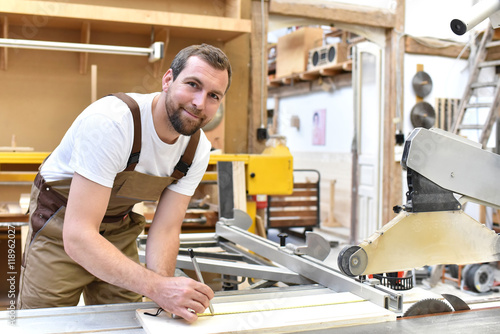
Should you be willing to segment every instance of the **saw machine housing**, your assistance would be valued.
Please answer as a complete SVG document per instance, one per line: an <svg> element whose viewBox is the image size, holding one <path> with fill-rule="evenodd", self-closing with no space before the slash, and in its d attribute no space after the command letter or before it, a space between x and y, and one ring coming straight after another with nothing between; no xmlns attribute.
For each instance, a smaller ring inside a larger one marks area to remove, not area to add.
<svg viewBox="0 0 500 334"><path fill-rule="evenodd" d="M339 267L344 274L351 276L374 274L406 270L427 265L448 264L465 264L487 262L500 260L500 237L494 232L472 218L463 211L463 205L469 201L496 208L500 208L500 156L482 149L479 144L439 129L416 128L410 135L405 144L401 165L407 172L408 191L406 195L408 201L405 205L395 207L396 217L357 246L348 246L341 251L338 258Z"/></svg>

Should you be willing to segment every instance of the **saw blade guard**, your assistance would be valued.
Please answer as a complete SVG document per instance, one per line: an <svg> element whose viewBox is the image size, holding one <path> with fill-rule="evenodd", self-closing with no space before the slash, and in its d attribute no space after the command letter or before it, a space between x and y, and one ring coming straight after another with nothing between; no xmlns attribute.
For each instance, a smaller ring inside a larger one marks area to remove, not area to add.
<svg viewBox="0 0 500 334"><path fill-rule="evenodd" d="M348 276L355 276L385 273L412 269L428 265L449 264L467 264L500 261L500 237L494 232L465 213L462 208L466 200L489 206L500 208L500 180L497 176L500 171L500 156L482 149L479 144L442 130L417 128L411 133L406 142L401 164L407 171L408 188L406 205L397 208L399 213L396 217L358 245L347 249L339 254L338 262L340 270Z"/></svg>
<svg viewBox="0 0 500 334"><path fill-rule="evenodd" d="M428 265L447 264L465 264L496 261L500 261L500 237L493 231L473 219L462 211L447 211L445 212L428 212L412 213L402 212L394 219L349 252L340 253L338 263L343 263L348 270L342 270L347 276L356 276L408 270Z"/></svg>

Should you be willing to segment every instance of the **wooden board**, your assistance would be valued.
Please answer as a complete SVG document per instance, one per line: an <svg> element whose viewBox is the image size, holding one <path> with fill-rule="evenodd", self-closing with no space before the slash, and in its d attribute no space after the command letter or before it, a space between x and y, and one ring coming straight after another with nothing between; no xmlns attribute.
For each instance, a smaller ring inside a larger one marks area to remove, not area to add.
<svg viewBox="0 0 500 334"><path fill-rule="evenodd" d="M383 322L396 320L396 314L348 292L309 296L287 297L239 302L218 303L217 296L213 301L215 315L204 314L200 315L197 321L191 324L182 319L173 319L165 311L155 317L143 314L145 312L156 313L156 309L137 309L136 315L147 334L168 333L182 333L187 334L236 332L241 333L252 333L257 330L261 333L276 333L303 330L313 330Z"/></svg>

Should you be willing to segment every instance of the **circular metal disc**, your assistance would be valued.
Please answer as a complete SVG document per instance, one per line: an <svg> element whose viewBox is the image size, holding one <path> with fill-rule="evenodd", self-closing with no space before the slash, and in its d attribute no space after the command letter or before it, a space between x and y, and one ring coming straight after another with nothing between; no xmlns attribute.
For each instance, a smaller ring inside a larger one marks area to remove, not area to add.
<svg viewBox="0 0 500 334"><path fill-rule="evenodd" d="M431 92L432 88L432 80L428 73L427 73L423 71L418 71L414 76L412 80L412 85L414 90L417 95L417 96L422 97L422 98L426 96Z"/></svg>
<svg viewBox="0 0 500 334"><path fill-rule="evenodd" d="M349 263L349 269L352 274L356 276L363 275L363 273L366 269L368 260L367 255L364 249L360 248L355 253L351 255Z"/></svg>
<svg viewBox="0 0 500 334"><path fill-rule="evenodd" d="M487 292L491 290L494 284L494 270L492 266L488 264L472 264L467 270L465 274L465 282L467 286L473 291L480 292Z"/></svg>
<svg viewBox="0 0 500 334"><path fill-rule="evenodd" d="M352 277L357 276L351 272L349 264L352 253L353 254L360 249L362 248L358 246L345 246L340 252L337 259L337 263L339 268L341 272L348 276Z"/></svg>
<svg viewBox="0 0 500 334"><path fill-rule="evenodd" d="M454 295L448 294L441 294L452 307L454 311L457 311L470 310L470 308L467 303L466 303L460 298Z"/></svg>
<svg viewBox="0 0 500 334"><path fill-rule="evenodd" d="M203 127L203 130L206 132L210 131L214 129L222 122L224 110L223 112L223 106L221 103L213 119Z"/></svg>
<svg viewBox="0 0 500 334"><path fill-rule="evenodd" d="M423 101L418 103L412 108L410 117L412 125L416 128L418 127L422 127L426 129L429 129L434 126L436 117L434 109L429 103Z"/></svg>

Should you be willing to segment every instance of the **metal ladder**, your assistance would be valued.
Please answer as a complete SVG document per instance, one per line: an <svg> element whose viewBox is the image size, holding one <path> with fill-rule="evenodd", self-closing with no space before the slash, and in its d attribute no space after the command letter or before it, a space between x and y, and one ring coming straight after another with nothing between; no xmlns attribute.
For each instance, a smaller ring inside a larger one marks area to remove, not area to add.
<svg viewBox="0 0 500 334"><path fill-rule="evenodd" d="M491 133L493 125L497 120L500 103L500 79L487 82L482 82L478 81L481 69L491 67L500 66L500 60L489 61L485 61L488 52L488 48L494 47L500 45L500 41L492 41L494 30L491 26L485 31L479 44L474 62L471 68L471 73L464 93L459 106L452 126L450 130L453 133L460 134L460 130L481 130L478 141L485 149ZM490 108L484 124L464 124L464 119L468 110L473 109L477 111L478 108ZM488 87L494 87L493 101L489 103L470 102L474 90Z"/></svg>

